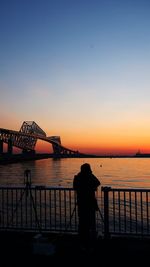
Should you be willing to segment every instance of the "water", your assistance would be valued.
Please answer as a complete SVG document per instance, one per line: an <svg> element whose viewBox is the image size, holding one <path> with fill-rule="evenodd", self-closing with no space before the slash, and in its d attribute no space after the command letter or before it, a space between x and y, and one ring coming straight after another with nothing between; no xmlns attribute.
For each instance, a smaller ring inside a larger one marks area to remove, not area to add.
<svg viewBox="0 0 150 267"><path fill-rule="evenodd" d="M93 172L101 182L101 186L109 186L117 188L150 188L150 158L85 158L70 158L55 160L50 158L48 159L39 160L33 161L29 161L6 165L0 165L0 185L23 185L24 181L24 172L27 168L31 170L31 176L33 185L42 185L56 187L72 187L73 179L75 174L79 172L81 164L86 162L90 163Z"/></svg>

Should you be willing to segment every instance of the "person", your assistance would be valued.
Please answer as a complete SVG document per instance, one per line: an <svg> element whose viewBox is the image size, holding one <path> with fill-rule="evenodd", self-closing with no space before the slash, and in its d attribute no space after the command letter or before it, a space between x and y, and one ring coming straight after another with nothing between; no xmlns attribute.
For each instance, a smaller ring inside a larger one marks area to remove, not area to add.
<svg viewBox="0 0 150 267"><path fill-rule="evenodd" d="M96 230L96 212L98 209L97 200L95 195L98 187L101 183L97 177L92 173L91 167L89 163L85 163L79 168L81 168L80 172L76 175L74 177L73 183L73 187L76 193L77 200L78 214L79 222L78 227L78 231L80 239L82 246L87 247L91 246L95 240L97 235Z"/></svg>

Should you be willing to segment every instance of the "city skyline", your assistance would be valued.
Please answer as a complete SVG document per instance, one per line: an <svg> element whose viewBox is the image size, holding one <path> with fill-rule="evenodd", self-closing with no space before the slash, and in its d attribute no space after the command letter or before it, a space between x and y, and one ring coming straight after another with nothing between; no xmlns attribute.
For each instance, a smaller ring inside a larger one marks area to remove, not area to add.
<svg viewBox="0 0 150 267"><path fill-rule="evenodd" d="M26 0L1 0L0 5L0 28L1 32L0 51L1 64L0 79L0 89L1 95L0 99L1 111L0 116L1 128L19 130L23 121L34 121L46 132L48 136L59 135L64 146L74 150L78 150L82 153L97 154L134 154L139 150L145 153L150 152L150 126L149 122L150 112L149 98L150 94L150 79L149 75L150 63L150 1L133 0L122 1L116 0L112 1L82 0L78 1L70 0L55 1L51 0ZM37 149L42 152L50 151L48 145L40 141Z"/></svg>

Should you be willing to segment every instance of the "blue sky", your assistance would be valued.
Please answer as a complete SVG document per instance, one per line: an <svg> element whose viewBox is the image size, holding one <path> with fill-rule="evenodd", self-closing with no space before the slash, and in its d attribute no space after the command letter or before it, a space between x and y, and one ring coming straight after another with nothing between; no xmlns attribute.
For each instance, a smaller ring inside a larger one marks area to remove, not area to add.
<svg viewBox="0 0 150 267"><path fill-rule="evenodd" d="M112 151L143 149L150 149L150 128L149 124L150 112L150 77L149 73L150 67L150 1L94 0L65 0L1 0L0 5L0 86L1 96L0 100L1 110L0 119L1 123L0 127L18 130L24 120L34 120L50 135L60 135L65 145L74 148L92 151L96 150L100 152L105 150Z"/></svg>

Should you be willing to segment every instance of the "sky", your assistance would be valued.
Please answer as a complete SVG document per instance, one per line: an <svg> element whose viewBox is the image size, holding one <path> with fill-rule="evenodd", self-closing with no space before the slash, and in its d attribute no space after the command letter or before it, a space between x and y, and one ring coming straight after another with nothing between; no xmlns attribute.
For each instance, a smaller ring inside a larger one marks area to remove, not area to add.
<svg viewBox="0 0 150 267"><path fill-rule="evenodd" d="M0 128L19 130L24 121L34 121L50 136L56 135L61 137L61 142L65 147L85 153L96 154L134 154L139 150L145 153L150 153L150 0L44 0L0 0ZM47 152L50 148L48 144L38 141L37 150Z"/></svg>

